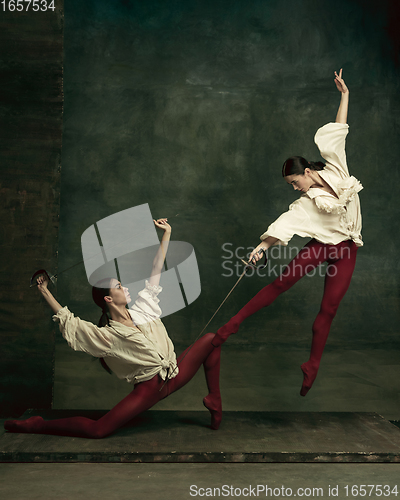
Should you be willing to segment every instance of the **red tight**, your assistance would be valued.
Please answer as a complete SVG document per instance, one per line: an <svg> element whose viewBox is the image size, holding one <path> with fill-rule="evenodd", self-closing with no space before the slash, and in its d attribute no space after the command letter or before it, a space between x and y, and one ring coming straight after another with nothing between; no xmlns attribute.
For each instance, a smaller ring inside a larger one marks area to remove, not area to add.
<svg viewBox="0 0 400 500"><path fill-rule="evenodd" d="M216 335L208 333L195 342L191 348L187 348L178 358L179 372L177 376L168 381L160 392L164 381L157 375L148 381L137 384L132 392L127 396L105 415L96 421L85 417L76 417L45 421L40 416L21 421L15 420L6 421L3 427L12 432L22 432L92 438L103 438L130 421L134 417L153 406L158 402L184 386L193 377L203 363L209 394L203 400L204 405L208 408L211 414L211 425L212 429L218 429L221 419L222 410L219 383L220 359L220 347L214 347L212 341Z"/></svg>
<svg viewBox="0 0 400 500"><path fill-rule="evenodd" d="M286 267L283 273L270 284L264 288L256 295L225 325L219 329L214 340L214 345L221 345L233 333L237 332L242 321L262 308L268 306L281 294L293 286L298 280L324 262L328 263L325 276L324 292L320 309L312 328L312 341L310 357L308 361L301 366L304 378L300 395L305 396L316 378L323 351L328 337L332 321L336 314L339 305L349 286L355 265L357 248L354 242L350 240L342 242L337 245L328 245L320 243L315 240L311 240Z"/></svg>

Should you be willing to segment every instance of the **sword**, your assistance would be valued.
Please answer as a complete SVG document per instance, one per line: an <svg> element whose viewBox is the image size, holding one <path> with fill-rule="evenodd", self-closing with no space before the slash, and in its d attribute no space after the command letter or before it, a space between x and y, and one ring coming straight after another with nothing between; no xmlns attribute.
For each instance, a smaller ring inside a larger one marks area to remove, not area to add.
<svg viewBox="0 0 400 500"><path fill-rule="evenodd" d="M223 305L227 300L233 291L242 279L246 273L249 268L256 269L254 268L263 269L267 266L268 258L265 249L260 249L258 253L263 252L265 257L264 265L257 266L250 261L246 262L242 259L240 259L245 266L242 273L236 282L217 309L204 327L200 333L196 338L193 343L181 359L176 365L169 375L167 373L167 377L164 382L159 391L160 392L168 382L171 378L171 376L175 371L186 356L190 351L194 344L201 336L205 330L214 318Z"/></svg>

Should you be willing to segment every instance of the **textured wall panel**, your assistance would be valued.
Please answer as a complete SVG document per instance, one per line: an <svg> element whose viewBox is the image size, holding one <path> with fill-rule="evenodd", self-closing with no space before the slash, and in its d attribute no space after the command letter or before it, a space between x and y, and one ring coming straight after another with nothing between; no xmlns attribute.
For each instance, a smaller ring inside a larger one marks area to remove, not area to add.
<svg viewBox="0 0 400 500"><path fill-rule="evenodd" d="M52 400L54 353L54 327L48 315L44 314L45 306L36 289L29 289L29 278L36 269L45 268L54 271L57 265L59 214L59 182L61 166L61 148L63 101L62 85L63 43L63 1L56 0L56 11L38 12L0 12L0 121L1 133L0 156L0 226L1 230L0 249L0 315L1 333L0 368L1 384L0 388L1 414L6 416L19 414L27 408L49 408Z"/></svg>

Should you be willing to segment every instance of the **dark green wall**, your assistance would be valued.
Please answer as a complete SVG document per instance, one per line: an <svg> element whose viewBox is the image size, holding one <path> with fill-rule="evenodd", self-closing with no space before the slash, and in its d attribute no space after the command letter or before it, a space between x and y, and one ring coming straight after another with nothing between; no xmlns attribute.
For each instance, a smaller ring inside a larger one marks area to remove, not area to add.
<svg viewBox="0 0 400 500"><path fill-rule="evenodd" d="M190 242L196 249L203 291L195 303L164 320L178 350L196 337L235 282L235 276L225 277L223 244L232 243L232 248L256 246L260 234L297 196L280 178L281 163L292 154L319 159L313 137L318 127L335 118L340 96L333 82L333 72L343 67L344 77L350 89L349 133L347 144L349 170L365 185L360 195L363 213L365 246L360 250L353 282L334 322L327 349L399 348L398 272L399 104L399 40L396 30L398 15L393 1L256 0L143 2L102 0L70 1L66 4L65 47L65 107L61 189L60 270L81 261L80 237L83 231L97 220L124 209L148 202L155 217L170 216L174 239ZM312 322L318 310L323 286L322 277L306 278L267 310L248 320L245 329L230 342L250 346L309 347ZM96 322L98 314L90 299L90 290L82 264L59 278L59 300L82 317ZM252 277L243 281L208 329L215 330L272 278ZM306 241L296 237L291 244L300 248Z"/></svg>
<svg viewBox="0 0 400 500"><path fill-rule="evenodd" d="M20 415L26 408L50 408L53 394L54 342L55 328L38 293L29 287L29 280L34 271L41 268L55 269L57 264L62 120L63 2L58 0L55 12L4 12L1 5L0 26L0 210L0 282L0 416Z"/></svg>

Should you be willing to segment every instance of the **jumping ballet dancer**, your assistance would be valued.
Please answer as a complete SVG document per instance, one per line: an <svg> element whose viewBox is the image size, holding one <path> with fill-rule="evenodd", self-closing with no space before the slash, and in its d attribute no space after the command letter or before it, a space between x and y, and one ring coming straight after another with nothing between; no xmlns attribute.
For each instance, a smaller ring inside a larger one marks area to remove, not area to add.
<svg viewBox="0 0 400 500"><path fill-rule="evenodd" d="M81 416L45 421L41 416L34 416L26 420L10 420L5 422L4 427L11 432L37 433L89 438L102 438L110 434L128 422L137 415L151 407L185 385L203 364L209 393L202 401L211 414L211 428L217 430L222 419L222 410L219 381L221 347L212 345L215 334L207 333L185 350L177 360L173 345L160 318L161 313L158 296L162 289L159 285L160 276L170 240L171 228L166 219L159 219L153 223L164 231L160 246L155 257L150 278L131 308L126 307L132 301L128 290L115 278L104 280L92 288L93 301L103 310L98 326L75 317L66 307L62 307L48 290L48 281L41 275L37 280L39 290L55 314L52 318L58 322L61 333L71 347L77 351L82 351L102 359L103 366L107 367L120 378L134 384L134 390L99 420L94 420Z"/></svg>
<svg viewBox="0 0 400 500"><path fill-rule="evenodd" d="M349 286L355 265L358 247L363 245L361 234L361 214L358 193L362 188L360 182L348 172L345 150L345 141L348 131L347 119L349 96L349 91L343 79L341 69L339 74L335 73L335 85L342 95L335 123L328 123L316 132L315 142L327 163L307 161L304 157L294 156L285 161L282 170L282 176L287 183L302 194L259 238L263 241L250 253L250 260L255 264L272 245L287 245L294 234L312 238L288 265L280 276L254 296L242 309L217 331L217 335L213 343L220 346L233 333L237 332L242 321L264 307L268 306L282 293L288 290L301 278L323 262L327 263L323 296L321 306L312 328L312 342L309 360L300 366L304 376L300 395L305 396L312 386L318 371L322 355L329 333L332 321Z"/></svg>

